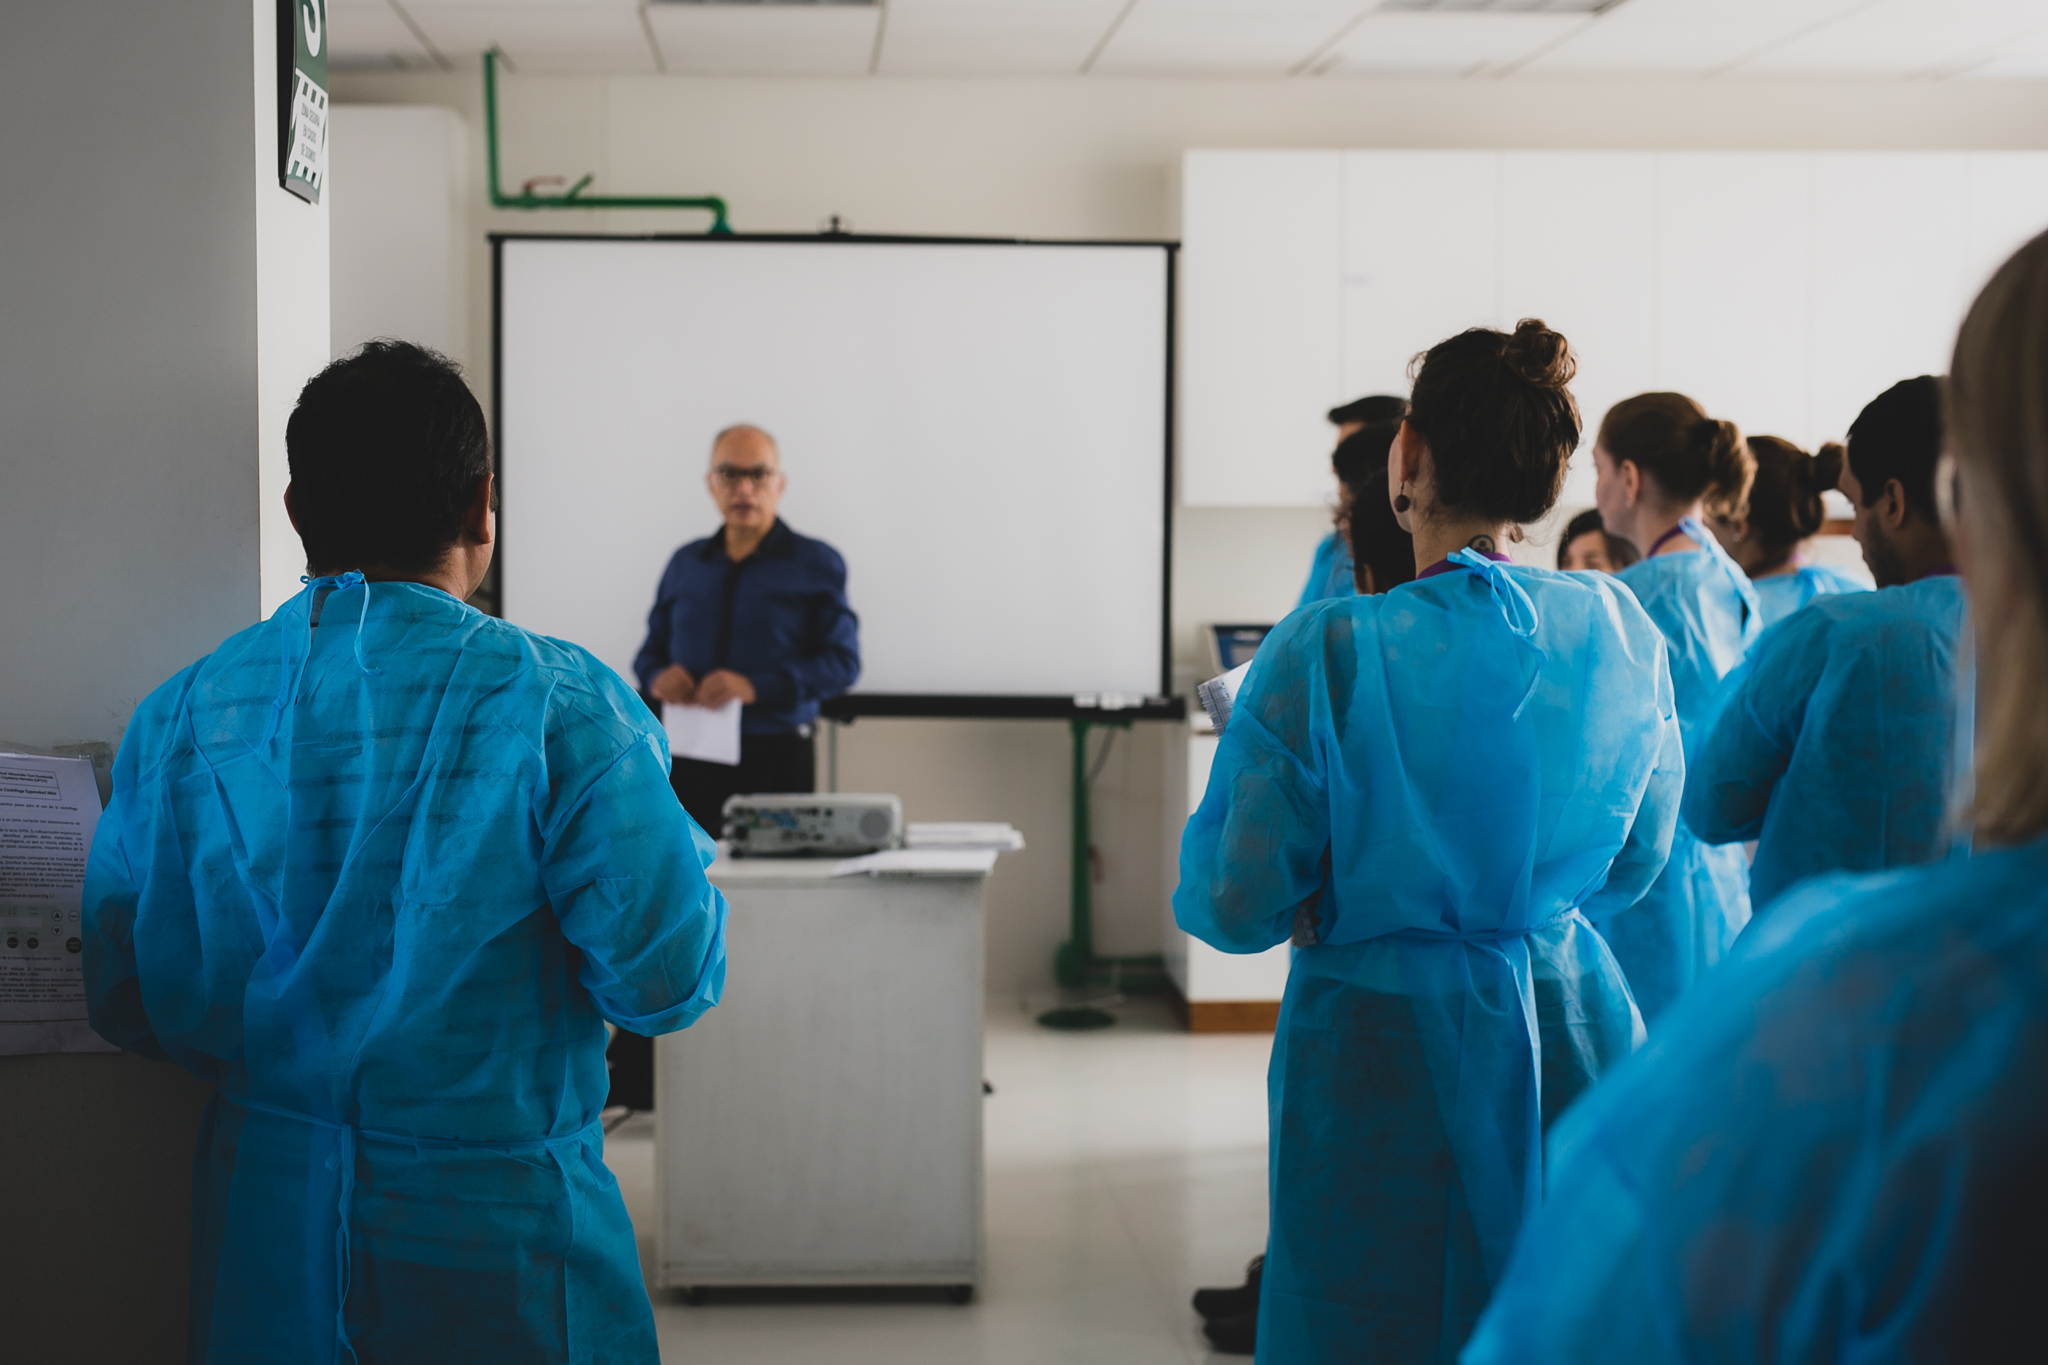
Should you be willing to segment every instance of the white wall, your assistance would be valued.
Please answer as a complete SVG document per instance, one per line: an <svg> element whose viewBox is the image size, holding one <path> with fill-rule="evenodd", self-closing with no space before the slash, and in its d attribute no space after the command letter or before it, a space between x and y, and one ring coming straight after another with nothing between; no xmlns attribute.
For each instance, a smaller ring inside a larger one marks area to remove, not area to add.
<svg viewBox="0 0 2048 1365"><path fill-rule="evenodd" d="M457 112L442 106L338 106L333 106L329 200L332 210L330 347L336 357L375 337L398 336L455 356L468 351L469 164L467 132Z"/></svg>
<svg viewBox="0 0 2048 1365"><path fill-rule="evenodd" d="M267 0L118 0L83 7L68 0L11 0L0 8L0 156L17 188L0 206L0 609L0 742L86 751L104 765L139 699L258 615L276 540L260 506L282 487L279 398L325 356L325 217L276 186L275 6ZM176 1068L121 1054L0 1057L0 1221L12 1259L0 1286L0 1355L11 1360L150 1365L184 1360L191 1162L196 1123L209 1089Z"/></svg>
<svg viewBox="0 0 2048 1365"><path fill-rule="evenodd" d="M815 232L836 213L856 232L1093 238L1177 238L1178 164L1187 148L1948 149L2048 147L2048 85L2013 83L1621 79L1476 81L1077 79L1072 80L583 78L508 76L501 85L506 189L532 176L596 174L600 190L725 195L737 231ZM1063 726L1021 723L863 722L842 740L842 787L898 790L919 819L976 813L1018 822L1034 846L1002 866L991 884L990 987L995 991L1044 985L1065 918L1067 739ZM1197 628L1204 620L1277 618L1292 606L1327 513L1299 508L1182 508L1175 525L1174 621L1177 663L1191 674L1204 664ZM1106 881L1097 889L1101 942L1124 951L1158 947L1163 842L1179 826L1160 789L1166 727L1152 727L1114 756L1098 790L1097 842L1104 847ZM469 324L462 354L482 387L489 357L488 231L698 231L703 215L491 211L478 173L469 190ZM351 73L336 76L336 98L351 103L442 104L463 113L475 170L482 166L480 73Z"/></svg>

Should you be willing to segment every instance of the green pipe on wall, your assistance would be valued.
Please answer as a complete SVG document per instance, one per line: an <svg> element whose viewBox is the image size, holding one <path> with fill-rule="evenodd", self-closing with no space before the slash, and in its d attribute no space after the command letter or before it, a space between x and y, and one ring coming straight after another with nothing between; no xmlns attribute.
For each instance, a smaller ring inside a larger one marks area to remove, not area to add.
<svg viewBox="0 0 2048 1365"><path fill-rule="evenodd" d="M539 195L528 186L515 195L507 195L500 188L497 104L496 50L484 53L484 92L487 152L488 195L492 207L514 209L679 209L711 212L713 219L709 234L730 235L726 202L718 196L625 196L581 194L595 177L587 173L561 195Z"/></svg>

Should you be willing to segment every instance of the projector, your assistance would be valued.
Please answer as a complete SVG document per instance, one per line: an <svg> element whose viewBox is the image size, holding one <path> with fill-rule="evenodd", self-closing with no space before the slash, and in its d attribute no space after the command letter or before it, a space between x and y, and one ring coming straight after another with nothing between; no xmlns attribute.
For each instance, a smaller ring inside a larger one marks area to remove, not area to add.
<svg viewBox="0 0 2048 1365"><path fill-rule="evenodd" d="M723 834L733 857L812 856L855 856L901 845L903 824L900 799L890 794L802 793L786 794L734 795L723 806Z"/></svg>

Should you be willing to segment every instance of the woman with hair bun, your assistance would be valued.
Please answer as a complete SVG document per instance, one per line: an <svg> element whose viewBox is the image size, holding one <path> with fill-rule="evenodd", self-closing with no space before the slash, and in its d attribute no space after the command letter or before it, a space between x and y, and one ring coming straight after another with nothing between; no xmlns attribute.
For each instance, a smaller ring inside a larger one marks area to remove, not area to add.
<svg viewBox="0 0 2048 1365"><path fill-rule="evenodd" d="M1945 408L1951 462L1934 481L1970 601L1977 664L1973 854L1917 868L1807 880L1775 906L1706 991L1696 992L1648 1049L1565 1118L1553 1136L1551 1188L1464 1359L1467 1365L1576 1365L1580 1362L1999 1362L2041 1359L2042 1228L2048 1217L2048 793L2048 447L2048 235L2030 242L1997 272L1970 309L1956 343ZM1863 469L1853 433L1848 459Z"/></svg>
<svg viewBox="0 0 2048 1365"><path fill-rule="evenodd" d="M1806 563L1802 549L1821 529L1826 518L1821 494L1836 486L1844 465L1844 447L1830 442L1811 455L1779 437L1752 436L1747 439L1756 466L1746 508L1736 512L1706 515L1706 525L1751 581L1757 593L1766 629L1818 596L1869 591L1870 585L1828 566Z"/></svg>
<svg viewBox="0 0 2048 1365"><path fill-rule="evenodd" d="M1256 1324L1260 1359L1436 1362L1454 1359L1544 1187L1542 1127L1644 1036L1619 966L1586 916L1616 913L1648 889L1667 856L1683 782L1682 750L1662 635L1615 578L1510 565L1498 547L1553 506L1580 431L1566 340L1532 319L1510 334L1477 328L1438 344L1418 360L1410 414L1387 453L1387 494L1398 526L1412 535L1417 578L1388 592L1320 603L1294 612L1262 643L1224 730L1203 802L1184 832L1175 914L1185 930L1228 952L1257 952L1291 938L1298 944L1269 1072L1271 1223Z"/></svg>
<svg viewBox="0 0 2048 1365"><path fill-rule="evenodd" d="M1710 419L1696 402L1681 394L1657 391L1624 400L1608 412L1595 443L1596 500L1605 527L1643 548L1644 558L1619 574L1662 631L1688 760L1718 709L1725 679L1742 661L1762 629L1760 602L1747 576L1702 523L1703 515L1731 516L1745 505L1755 465L1740 432L1732 423ZM1636 1002L1652 1023L1707 968L1719 961L1749 919L1748 869L1740 846L1711 847L1680 823L1666 867L1654 887L1632 907L1594 920L1626 971Z"/></svg>

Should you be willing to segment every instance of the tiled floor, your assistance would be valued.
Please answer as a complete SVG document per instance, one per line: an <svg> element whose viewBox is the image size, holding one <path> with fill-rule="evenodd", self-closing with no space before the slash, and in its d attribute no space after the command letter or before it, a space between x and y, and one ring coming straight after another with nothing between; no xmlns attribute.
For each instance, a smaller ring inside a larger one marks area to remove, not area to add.
<svg viewBox="0 0 2048 1365"><path fill-rule="evenodd" d="M1210 1359L1186 1300L1197 1285L1238 1283L1246 1259L1263 1246L1266 1219L1264 1074L1270 1037L1184 1034L1153 1002L1123 1007L1118 1027L1084 1035L1038 1029L1021 1008L991 1009L985 1067L996 1093L986 1100L986 1278L977 1301L963 1308L923 1295L747 1293L694 1306L654 1293L663 1357L674 1365L775 1362L779 1365L932 1365L1197 1362ZM607 1153L640 1234L643 1266L653 1262L652 1119L634 1118L608 1139Z"/></svg>

